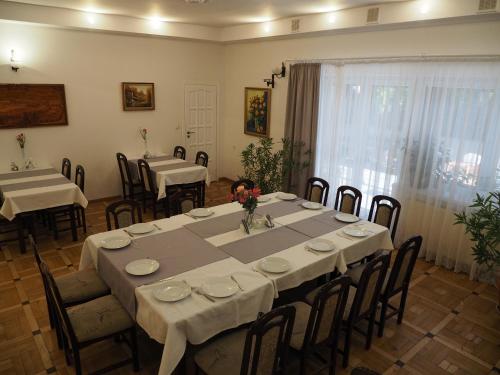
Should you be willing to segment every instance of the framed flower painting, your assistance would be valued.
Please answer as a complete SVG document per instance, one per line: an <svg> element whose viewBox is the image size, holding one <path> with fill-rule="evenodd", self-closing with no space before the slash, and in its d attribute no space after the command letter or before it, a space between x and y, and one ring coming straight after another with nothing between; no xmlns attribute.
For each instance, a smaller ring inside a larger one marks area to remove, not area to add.
<svg viewBox="0 0 500 375"><path fill-rule="evenodd" d="M245 134L263 137L269 137L270 131L271 89L265 88L259 88L245 87L244 116L244 132Z"/></svg>

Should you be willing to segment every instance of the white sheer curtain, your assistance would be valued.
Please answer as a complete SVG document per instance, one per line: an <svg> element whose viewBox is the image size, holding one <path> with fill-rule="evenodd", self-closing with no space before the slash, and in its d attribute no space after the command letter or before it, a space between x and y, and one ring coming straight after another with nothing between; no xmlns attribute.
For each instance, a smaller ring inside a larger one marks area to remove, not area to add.
<svg viewBox="0 0 500 375"><path fill-rule="evenodd" d="M366 216L373 195L383 194L395 197L403 203L396 244L413 234L421 234L424 238L423 257L457 271L470 271L472 262L470 246L462 228L454 225L454 213L469 205L474 195L500 189L500 62L392 62L349 64L339 66L323 64L321 76L317 150L315 173L330 182L333 189L344 184L356 187L363 192L362 210Z"/></svg>

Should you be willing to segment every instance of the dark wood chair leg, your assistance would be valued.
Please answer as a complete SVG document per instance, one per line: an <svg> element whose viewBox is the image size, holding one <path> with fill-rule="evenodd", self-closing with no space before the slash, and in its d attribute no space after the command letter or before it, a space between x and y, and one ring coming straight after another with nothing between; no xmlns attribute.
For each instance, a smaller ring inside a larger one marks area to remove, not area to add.
<svg viewBox="0 0 500 375"><path fill-rule="evenodd" d="M397 324L401 324L403 318L405 307L408 291L408 286L407 286L403 289L402 294L399 309L397 321Z"/></svg>
<svg viewBox="0 0 500 375"><path fill-rule="evenodd" d="M83 227L83 229L84 233L87 233L87 227L86 220L85 209L82 207L80 207L79 210L81 215L81 219Z"/></svg>
<svg viewBox="0 0 500 375"><path fill-rule="evenodd" d="M367 332L365 347L366 351L370 349L373 336L374 325L375 321L376 310L375 308L372 314L370 314L368 327Z"/></svg>
<svg viewBox="0 0 500 375"><path fill-rule="evenodd" d="M388 300L384 298L382 298L381 301L381 305L380 318L378 330L378 337L383 337L383 334L385 326L386 317L388 304Z"/></svg>
<svg viewBox="0 0 500 375"><path fill-rule="evenodd" d="M352 332L353 328L350 322L347 325L344 343L343 354L343 368L347 368L347 367L349 363L349 358L350 352L351 340Z"/></svg>
<svg viewBox="0 0 500 375"><path fill-rule="evenodd" d="M133 366L134 372L138 372L140 368L139 359L138 349L137 340L137 332L135 327L131 327L133 328L130 331L131 343L131 347L133 359Z"/></svg>
<svg viewBox="0 0 500 375"><path fill-rule="evenodd" d="M76 225L75 210L74 206L71 206L69 209L70 223L71 225L72 239L75 243L78 240L77 229Z"/></svg>
<svg viewBox="0 0 500 375"><path fill-rule="evenodd" d="M77 348L73 348L73 351L74 363L76 375L81 375L82 373L80 356L79 349Z"/></svg>
<svg viewBox="0 0 500 375"><path fill-rule="evenodd" d="M17 221L17 231L19 247L22 254L26 253L26 242L24 236L24 221L22 218L18 218Z"/></svg>

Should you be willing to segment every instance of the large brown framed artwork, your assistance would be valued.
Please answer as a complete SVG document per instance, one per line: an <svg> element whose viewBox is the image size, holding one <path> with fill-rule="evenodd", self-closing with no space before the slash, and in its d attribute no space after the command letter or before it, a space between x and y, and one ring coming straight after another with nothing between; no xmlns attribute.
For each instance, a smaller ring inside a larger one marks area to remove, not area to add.
<svg viewBox="0 0 500 375"><path fill-rule="evenodd" d="M0 84L0 129L15 128L22 128L46 126L61 126L68 125L68 120L64 84Z"/></svg>

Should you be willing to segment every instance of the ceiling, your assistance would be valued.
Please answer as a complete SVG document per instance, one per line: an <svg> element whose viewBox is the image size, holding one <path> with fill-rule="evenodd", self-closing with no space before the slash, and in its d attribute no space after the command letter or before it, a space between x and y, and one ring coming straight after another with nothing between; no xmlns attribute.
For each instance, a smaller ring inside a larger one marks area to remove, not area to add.
<svg viewBox="0 0 500 375"><path fill-rule="evenodd" d="M209 0L204 4L190 4L183 0L10 0L13 2L96 12L144 18L153 18L165 21L187 23L219 27L231 26L239 24L268 21L288 17L318 13L329 12L337 10L390 2L397 2L402 0L259 0Z"/></svg>

